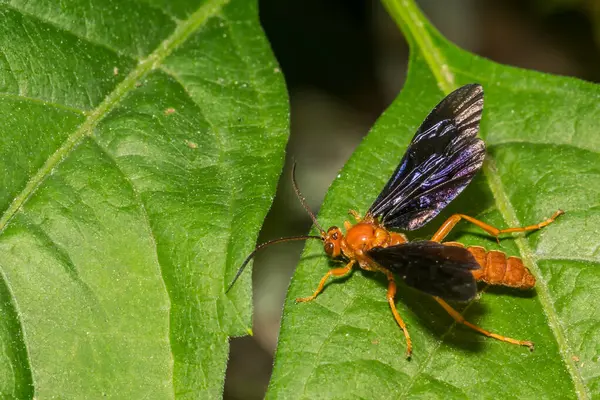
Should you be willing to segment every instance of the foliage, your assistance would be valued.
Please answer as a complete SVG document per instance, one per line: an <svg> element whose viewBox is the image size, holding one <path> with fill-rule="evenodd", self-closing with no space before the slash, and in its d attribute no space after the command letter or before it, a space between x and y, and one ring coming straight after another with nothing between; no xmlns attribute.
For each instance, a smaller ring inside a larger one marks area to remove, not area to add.
<svg viewBox="0 0 600 400"><path fill-rule="evenodd" d="M380 119L332 185L318 218L323 226L340 225L349 209L365 212L393 170L420 122L443 96L464 83L479 82L485 89L485 104L481 132L489 153L482 173L441 216L410 237L427 238L451 212L467 213L498 227L527 225L542 221L560 208L567 213L543 231L506 237L499 243L464 222L448 238L520 256L538 278L537 290L527 293L485 288L480 298L463 308L465 317L485 328L507 336L535 341L535 352L487 338L456 324L430 297L402 286L396 304L413 337L414 353L410 362L404 358L405 339L392 317L385 299L386 277L358 270L352 277L328 285L323 293L312 303L294 304L294 299L312 293L321 277L331 265L319 243L308 243L288 294L268 398L533 398L537 397L584 398L600 395L600 382L598 314L600 301L594 293L600 285L600 253L598 249L600 181L600 138L596 126L600 118L600 88L581 81L503 66L470 54L449 43L428 23L411 1L383 0L409 42L411 52L407 82L398 98Z"/></svg>
<svg viewBox="0 0 600 400"><path fill-rule="evenodd" d="M0 229L0 314L0 393L2 398L98 398L102 396L125 398L215 398L221 396L228 349L228 336L244 334L250 323L249 276L227 297L223 290L245 254L249 253L272 198L281 168L288 127L288 108L283 80L258 23L257 3L240 0L212 0L189 2L68 1L57 3L11 1L0 4L0 159L3 164Z"/></svg>

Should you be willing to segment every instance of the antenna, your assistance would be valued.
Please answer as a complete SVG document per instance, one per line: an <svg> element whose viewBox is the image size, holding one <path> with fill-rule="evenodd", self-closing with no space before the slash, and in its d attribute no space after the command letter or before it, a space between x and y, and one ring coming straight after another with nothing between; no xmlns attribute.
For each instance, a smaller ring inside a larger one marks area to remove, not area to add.
<svg viewBox="0 0 600 400"><path fill-rule="evenodd" d="M236 273L232 281L229 285L225 293L228 293L243 271L249 262L255 255L258 251L264 248L273 244L290 241L304 240L309 239L316 239L323 240L322 236L299 236L287 237L271 240L260 245L256 247L254 251L246 258Z"/></svg>
<svg viewBox="0 0 600 400"><path fill-rule="evenodd" d="M298 187L296 180L295 174L296 166L296 162L294 162L292 168L292 181L294 190L301 203L303 207L307 212L310 216L312 220L315 225L319 230L322 238L326 235L325 231L318 222L314 214L310 209L305 199L301 193Z"/></svg>
<svg viewBox="0 0 600 400"><path fill-rule="evenodd" d="M295 175L296 163L294 162L292 169L292 181L294 190L303 207L310 216L314 224L316 225L320 232L320 236L311 235L303 236L297 236L287 237L271 240L257 246L244 261L236 273L232 281L224 293L228 293L242 273L249 262L255 255L260 250L273 244L290 241L314 239L324 240L326 233L325 231L318 222L314 214L310 209L299 189L296 180Z"/></svg>

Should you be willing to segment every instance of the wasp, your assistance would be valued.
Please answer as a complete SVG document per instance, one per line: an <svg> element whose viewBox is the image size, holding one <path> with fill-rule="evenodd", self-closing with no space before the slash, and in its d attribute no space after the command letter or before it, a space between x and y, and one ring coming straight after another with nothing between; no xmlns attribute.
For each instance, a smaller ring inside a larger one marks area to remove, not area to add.
<svg viewBox="0 0 600 400"><path fill-rule="evenodd" d="M325 252L330 258L346 260L345 266L331 269L325 274L311 296L296 299L297 302L307 302L316 298L323 290L329 278L347 276L355 267L382 273L387 277L388 284L386 297L395 320L402 330L406 340L406 356L412 355L412 343L408 330L395 305L396 277L400 277L405 284L432 296L454 320L484 335L505 342L535 348L531 341L514 339L491 332L469 322L445 301L470 302L477 295L477 281L526 290L535 287L536 279L520 258L506 256L503 252L495 250L488 251L478 246L467 247L459 242L442 242L452 229L462 220L472 223L497 239L502 234L537 230L553 222L564 211L558 210L547 220L530 226L499 229L467 215L455 214L448 218L429 240L409 241L405 235L397 231L412 231L425 225L463 191L483 165L486 151L484 142L477 136L483 109L483 87L478 84L468 84L452 92L433 109L418 129L394 173L364 216L351 209L354 222L344 221L345 234L337 225L324 230L318 222L299 190L295 178L295 164L292 170L293 187L300 201L320 231L320 235L297 236L273 240L258 246L242 264L229 287L228 291L257 251L271 244L294 240L318 239L323 242Z"/></svg>

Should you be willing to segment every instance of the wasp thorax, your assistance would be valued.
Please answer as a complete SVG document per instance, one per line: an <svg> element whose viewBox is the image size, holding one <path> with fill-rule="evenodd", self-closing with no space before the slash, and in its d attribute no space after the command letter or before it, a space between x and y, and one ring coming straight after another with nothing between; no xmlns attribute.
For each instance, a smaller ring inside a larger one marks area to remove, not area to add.
<svg viewBox="0 0 600 400"><path fill-rule="evenodd" d="M343 236L341 230L335 226L331 226L328 230L325 236L324 241L324 249L327 254L332 257L338 257L341 253L341 243Z"/></svg>

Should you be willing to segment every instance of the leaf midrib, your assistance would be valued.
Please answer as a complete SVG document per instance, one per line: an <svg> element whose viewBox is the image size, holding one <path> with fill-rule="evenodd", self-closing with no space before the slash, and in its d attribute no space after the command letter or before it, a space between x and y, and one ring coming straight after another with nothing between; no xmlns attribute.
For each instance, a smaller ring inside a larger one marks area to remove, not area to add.
<svg viewBox="0 0 600 400"><path fill-rule="evenodd" d="M447 96L455 87L452 74L443 74L444 70L448 71L448 65L442 52L434 45L429 32L423 21L426 21L412 0L405 0L402 7L393 0L383 0L396 22L407 36L411 37L419 48L440 88ZM557 311L554 309L548 287L544 279L538 279L537 286L538 298L548 319L549 325L557 342L562 359L572 378L578 398L586 400L589 396L581 375L570 355L572 352L564 334L564 330L560 322ZM482 169L494 198L495 203L503 218L511 226L521 226L513 206L507 195L500 178L495 172L495 162L489 154ZM532 269L537 277L543 278L533 252L525 238L521 237L515 237L515 241L525 265ZM419 370L418 375L423 370Z"/></svg>
<svg viewBox="0 0 600 400"><path fill-rule="evenodd" d="M176 48L185 41L223 8L231 0L209 0L195 11L188 19L184 20L177 26L172 34L158 45L156 49L146 58L140 61L137 65L94 110L90 112L84 121L46 161L27 183L23 189L15 198L0 218L0 234L2 234L12 219L23 205L37 189L51 172L58 165L80 144L84 137L91 136L94 128L126 95L134 89L137 82L154 69L158 67L167 56Z"/></svg>

